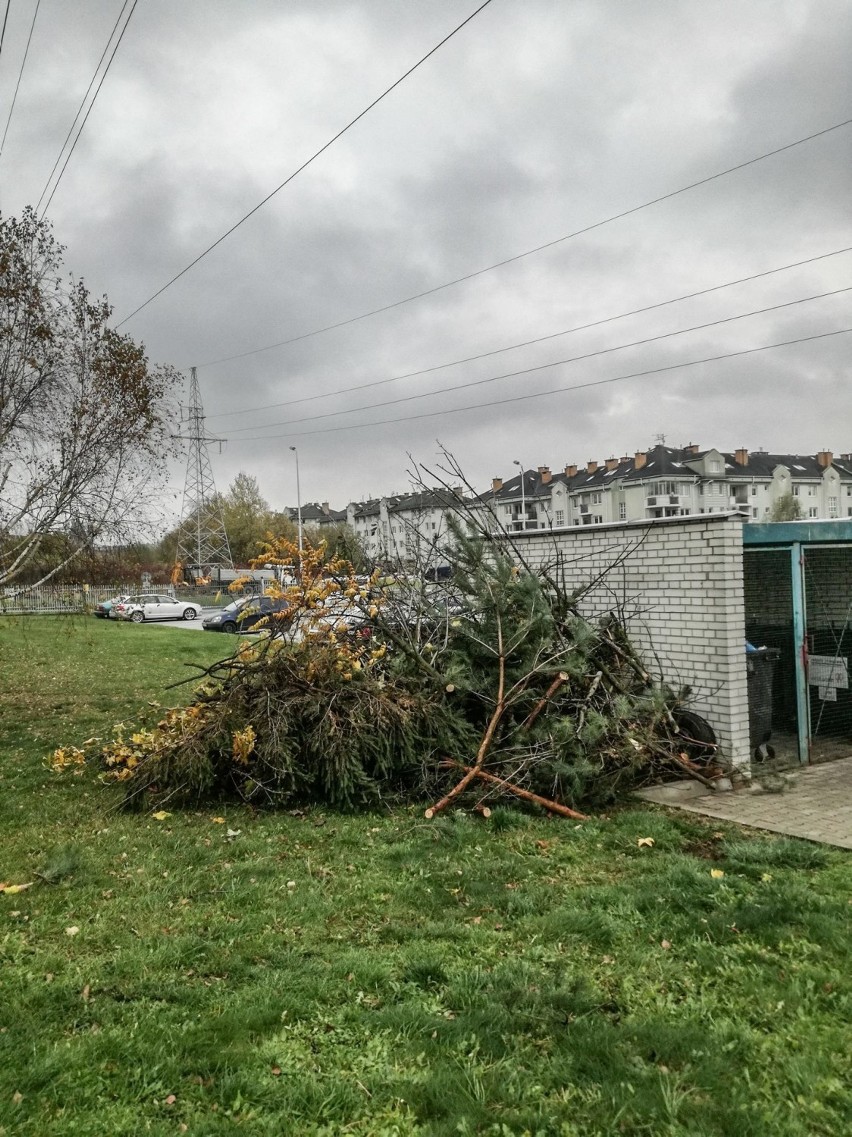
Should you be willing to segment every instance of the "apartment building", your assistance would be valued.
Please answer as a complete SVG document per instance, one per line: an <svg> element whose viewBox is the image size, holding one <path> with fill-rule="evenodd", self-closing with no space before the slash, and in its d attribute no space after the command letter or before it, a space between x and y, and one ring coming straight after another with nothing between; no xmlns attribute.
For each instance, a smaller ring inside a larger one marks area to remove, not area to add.
<svg viewBox="0 0 852 1137"><path fill-rule="evenodd" d="M696 444L674 449L661 444L633 455L588 462L583 469L571 464L555 474L546 466L523 472L505 481L496 477L486 498L501 524L510 531L589 525L740 510L752 521L769 521L775 502L789 494L798 501L802 517L808 519L852 517L852 454L843 454L836 459L830 450L804 456L739 449L729 454L715 449L701 450Z"/></svg>

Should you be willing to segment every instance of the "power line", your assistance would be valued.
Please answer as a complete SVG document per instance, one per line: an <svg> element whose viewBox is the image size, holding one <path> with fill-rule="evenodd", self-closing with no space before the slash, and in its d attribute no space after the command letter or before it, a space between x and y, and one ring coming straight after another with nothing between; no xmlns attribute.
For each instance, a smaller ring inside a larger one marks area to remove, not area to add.
<svg viewBox="0 0 852 1137"><path fill-rule="evenodd" d="M82 112L113 38L129 1L125 0L96 67L80 105L77 111L52 169L36 206L36 211L38 211L61 159L66 146L73 132L79 117Z"/></svg>
<svg viewBox="0 0 852 1137"><path fill-rule="evenodd" d="M530 393L499 400L493 400L463 407L421 413L367 423L314 429L314 430L233 440L237 442L251 442L275 440L279 438L302 437L352 430L364 429L377 426L437 417L546 397L615 383L630 379L658 374L707 363L711 363L748 355L776 348L824 339L852 332L852 326L829 332L812 335L703 358L592 381L542 392Z"/></svg>
<svg viewBox="0 0 852 1137"><path fill-rule="evenodd" d="M45 216L80 137L122 40L135 10L138 0L133 0L133 4L113 49L85 115L83 119L42 212L41 217ZM85 94L45 185L36 207L38 211L61 159L65 148L81 113L124 13L130 0L125 0Z"/></svg>
<svg viewBox="0 0 852 1137"><path fill-rule="evenodd" d="M338 410L291 420L287 423L266 423L267 428L328 419L410 402L485 385L509 378L515 378L559 366L600 357L614 352L645 345L748 318L756 315L765 314L811 301L852 291L852 285L839 289L794 300L681 329L581 354L475 380L353 408ZM257 425L234 429L228 433L234 434L257 429Z"/></svg>
<svg viewBox="0 0 852 1137"><path fill-rule="evenodd" d="M11 0L7 0L2 29L0 32L0 57L2 54L2 50L9 13Z"/></svg>
<svg viewBox="0 0 852 1137"><path fill-rule="evenodd" d="M203 367L235 360L305 340L389 311L437 293L533 255L632 215L640 211L739 171L810 141L852 124L850 118L681 187L538 246L428 289L388 304L263 347L197 365ZM143 305L125 319L130 319ZM146 304L156 297L157 292Z"/></svg>
<svg viewBox="0 0 852 1137"><path fill-rule="evenodd" d="M36 4L34 13L28 36L21 66L15 88L9 113L0 145L0 157L2 154L13 113L30 46L37 17L40 5L40 0L36 0Z"/></svg>
<svg viewBox="0 0 852 1137"><path fill-rule="evenodd" d="M163 286L114 327L119 328L146 307L189 271L294 179L354 126L405 80L490 4L492 0L485 0L482 4L434 46L420 59L375 99L244 216Z"/></svg>
<svg viewBox="0 0 852 1137"><path fill-rule="evenodd" d="M661 308L683 300L697 298L727 288L852 251L851 246L781 266L665 300L552 333L440 364L382 379L309 396L303 396L277 403L208 415L208 418L230 417L301 404L381 386L497 355L508 351L533 345L563 336L601 326L615 321Z"/></svg>

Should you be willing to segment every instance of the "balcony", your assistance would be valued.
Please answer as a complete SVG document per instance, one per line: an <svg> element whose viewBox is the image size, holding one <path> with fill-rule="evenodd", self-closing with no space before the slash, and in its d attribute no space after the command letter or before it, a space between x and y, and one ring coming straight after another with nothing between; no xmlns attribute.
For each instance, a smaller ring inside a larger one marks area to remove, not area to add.
<svg viewBox="0 0 852 1137"><path fill-rule="evenodd" d="M646 497L646 508L660 508L672 506L678 507L686 504L682 495L674 494L659 494Z"/></svg>

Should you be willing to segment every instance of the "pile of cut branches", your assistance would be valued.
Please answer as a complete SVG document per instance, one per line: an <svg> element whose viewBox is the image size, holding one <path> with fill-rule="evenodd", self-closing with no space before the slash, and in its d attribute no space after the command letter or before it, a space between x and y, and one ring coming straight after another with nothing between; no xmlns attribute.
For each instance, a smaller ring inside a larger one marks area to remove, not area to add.
<svg viewBox="0 0 852 1137"><path fill-rule="evenodd" d="M567 816L579 816L578 807L602 807L626 791L692 765L677 717L681 699L653 682L616 620L590 624L547 575L522 570L501 543L470 535L459 526L455 535L456 563L451 587L428 586L418 580L360 581L345 561L326 561L322 545L303 550L299 583L278 591L290 602L285 618L276 617L260 640L242 644L233 656L206 670L191 705L167 713L154 728L118 733L100 752L106 779L125 782L128 803L235 796L260 804L287 805L315 802L353 808L383 800L432 800L428 818L453 804L486 810L496 800L528 801ZM285 541L264 549L262 562L289 564L298 553ZM58 752L57 766L67 765L68 749Z"/></svg>

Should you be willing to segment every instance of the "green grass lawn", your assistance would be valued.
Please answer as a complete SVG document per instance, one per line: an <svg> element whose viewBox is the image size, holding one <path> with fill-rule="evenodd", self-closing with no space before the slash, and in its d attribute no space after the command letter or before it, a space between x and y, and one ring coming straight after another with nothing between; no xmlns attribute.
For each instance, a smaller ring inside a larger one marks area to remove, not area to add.
<svg viewBox="0 0 852 1137"><path fill-rule="evenodd" d="M234 646L227 637L77 618L0 620L0 881L37 883L18 895L0 895L0 1133L10 1135L338 1135L474 1134L818 1137L851 1131L848 854L807 843L762 836L642 806L579 824L497 808L488 822L461 813L426 823L419 808L351 817L318 811L262 815L228 803L157 819L118 812L119 791L88 775L58 780L42 763L54 747L106 732L115 721L153 721L164 704L184 700L192 688L163 688Z"/></svg>

